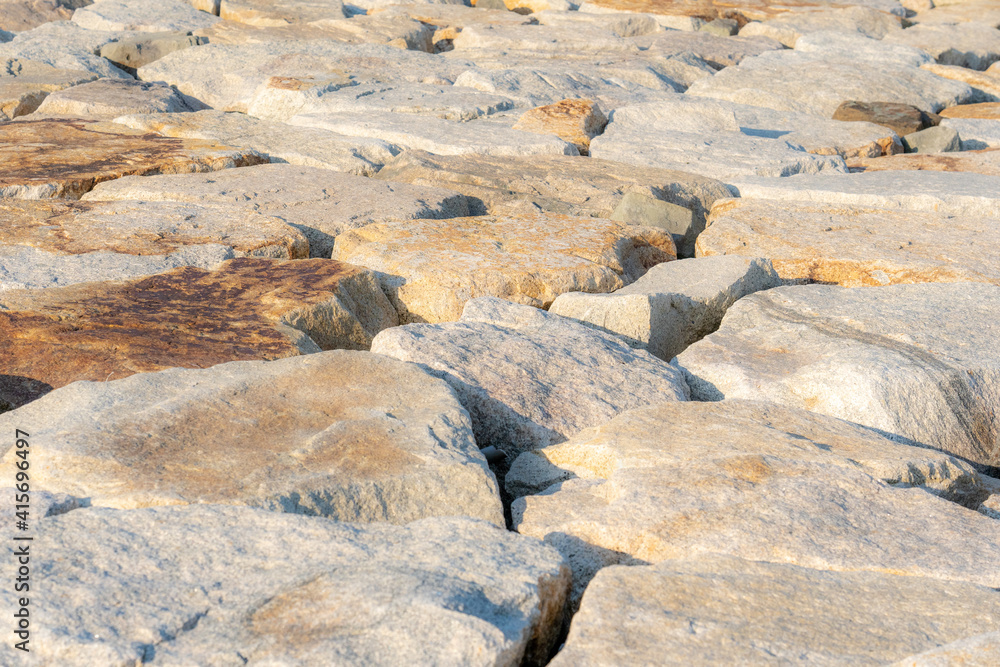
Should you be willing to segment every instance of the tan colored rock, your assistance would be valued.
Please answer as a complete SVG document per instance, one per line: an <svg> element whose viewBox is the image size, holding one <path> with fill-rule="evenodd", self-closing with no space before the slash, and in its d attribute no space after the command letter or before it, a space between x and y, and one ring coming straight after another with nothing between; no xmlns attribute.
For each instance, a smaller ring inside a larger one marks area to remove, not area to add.
<svg viewBox="0 0 1000 667"><path fill-rule="evenodd" d="M833 120L848 121L861 121L879 124L888 127L901 137L911 133L924 129L927 125L925 121L926 114L915 107L906 104L883 102L866 102L848 101L841 104L832 116Z"/></svg>
<svg viewBox="0 0 1000 667"><path fill-rule="evenodd" d="M319 259L285 262L266 259L244 258L231 260L215 271L187 267L147 278L109 283L87 283L60 288L0 292L0 334L6 341L0 352L0 362L6 374L0 376L0 401L16 408L54 389L78 380L103 381L171 367L206 367L227 361L282 358L323 349L367 349L375 333L397 322L395 313L370 271L338 262Z"/></svg>
<svg viewBox="0 0 1000 667"><path fill-rule="evenodd" d="M860 2L848 0L789 0L780 4L775 3L769 0L679 0L588 0L588 5L599 8L607 8L612 10L695 17L710 21L717 18L735 18L741 26L752 20L760 21L781 16L790 11L815 9L817 5L821 7L838 8L861 4L880 8L885 7L884 11L890 11L896 3L886 2Z"/></svg>
<svg viewBox="0 0 1000 667"><path fill-rule="evenodd" d="M590 140L601 133L608 120L597 104L589 100L569 99L557 103L536 108L524 113L513 128L539 134L553 134L576 146L581 155L589 155Z"/></svg>
<svg viewBox="0 0 1000 667"><path fill-rule="evenodd" d="M344 18L343 2L338 0L221 0L219 14L221 19L239 22L259 27L280 26L334 18L339 19Z"/></svg>
<svg viewBox="0 0 1000 667"><path fill-rule="evenodd" d="M987 102L954 106L942 110L939 115L944 118L968 118L977 119L1000 120L1000 102Z"/></svg>
<svg viewBox="0 0 1000 667"><path fill-rule="evenodd" d="M28 60L6 59L0 63L0 121L5 121L34 112L49 93L98 79L96 74L80 70L67 70L55 68L43 63Z"/></svg>
<svg viewBox="0 0 1000 667"><path fill-rule="evenodd" d="M101 79L49 94L42 102L33 118L46 116L109 121L126 114L176 113L189 112L201 107L200 103L185 98L174 89L164 84L144 82L125 79Z"/></svg>
<svg viewBox="0 0 1000 667"><path fill-rule="evenodd" d="M846 161L851 172L880 171L934 171L975 173L1000 177L1000 147L980 150L955 152L943 154L905 154L872 158L854 158Z"/></svg>
<svg viewBox="0 0 1000 667"><path fill-rule="evenodd" d="M547 308L558 294L571 291L610 292L640 278L650 266L676 258L676 252L669 233L656 228L632 226L604 219L538 213L530 214L379 223L344 233L336 238L332 258L374 269L404 323L458 321L467 300L481 296L495 296L521 304Z"/></svg>
<svg viewBox="0 0 1000 667"><path fill-rule="evenodd" d="M574 617L565 646L550 664L554 667L659 664L666 655L675 663L694 666L768 664L881 665L915 649L933 647L999 622L1000 596L986 587L922 577L897 576L891 573L849 572L823 572L807 568L712 555L684 560L670 560L651 567L614 567L600 572L586 592L581 609ZM983 666L996 662L904 662L897 665Z"/></svg>
<svg viewBox="0 0 1000 667"><path fill-rule="evenodd" d="M129 175L203 172L266 163L267 159L252 150L234 148L203 140L179 139L155 136L108 123L70 120L40 120L0 124L0 160L5 165L0 177L0 196L27 199L39 199L57 197L77 199L97 183Z"/></svg>
<svg viewBox="0 0 1000 667"><path fill-rule="evenodd" d="M920 67L940 77L968 84L972 88L974 95L969 101L978 103L993 102L1000 102L1000 77L990 72L983 72L957 66L938 64L925 64Z"/></svg>
<svg viewBox="0 0 1000 667"><path fill-rule="evenodd" d="M155 33L121 38L117 41L101 46L100 55L134 76L138 68L156 61L171 52L203 44L206 41L185 31Z"/></svg>
<svg viewBox="0 0 1000 667"><path fill-rule="evenodd" d="M574 572L574 598L578 600L587 582L599 568L614 564L638 565L711 553L833 571L862 571L932 577L993 587L1000 581L1000 524L926 490L974 505L985 492L974 467L939 451L902 445L858 425L766 402L728 401L714 403L671 402L625 412L604 425L581 432L567 442L522 454L515 460L506 479L507 492L518 499L512 504L513 527L520 533L544 539L565 554Z"/></svg>
<svg viewBox="0 0 1000 667"><path fill-rule="evenodd" d="M904 659L896 663L891 667L992 667L1000 662L1000 632L991 632L958 640L945 645L930 649L922 653Z"/></svg>
<svg viewBox="0 0 1000 667"><path fill-rule="evenodd" d="M88 0L3 0L0 4L0 29L15 32L27 31L46 23L57 21L68 21L72 16L75 7L83 6L89 4Z"/></svg>
<svg viewBox="0 0 1000 667"><path fill-rule="evenodd" d="M695 54L716 69L721 69L739 64L743 59L755 56L768 51L784 49L781 43L767 37L722 37L702 31L692 32L677 30L666 30L634 39L650 55L669 57L689 52Z"/></svg>
<svg viewBox="0 0 1000 667"><path fill-rule="evenodd" d="M700 257L729 254L769 258L782 279L837 284L849 287L932 282L987 282L1000 285L1000 271L991 249L1000 246L1000 219L919 211L900 211L853 205L755 199L736 199L718 202L713 208L706 231L699 236L695 253Z"/></svg>

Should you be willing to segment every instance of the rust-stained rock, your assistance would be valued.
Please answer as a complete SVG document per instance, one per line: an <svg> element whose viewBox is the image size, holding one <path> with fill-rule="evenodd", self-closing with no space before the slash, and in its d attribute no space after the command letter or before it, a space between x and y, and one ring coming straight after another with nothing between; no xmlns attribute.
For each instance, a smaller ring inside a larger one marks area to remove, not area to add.
<svg viewBox="0 0 1000 667"><path fill-rule="evenodd" d="M539 134L553 134L577 147L581 155L589 155L590 140L602 132L608 120L597 104L590 100L576 99L567 99L556 103L535 108L524 113L513 128Z"/></svg>
<svg viewBox="0 0 1000 667"><path fill-rule="evenodd" d="M1000 266L996 261L996 248L1000 246L1000 220L976 215L952 215L928 211L902 211L850 205L756 199L721 201L713 208L706 231L699 238L696 245L698 257L730 254L769 258L781 278L788 280L807 280L849 287L912 283L973 281L1000 284Z"/></svg>
<svg viewBox="0 0 1000 667"><path fill-rule="evenodd" d="M879 124L891 128L899 137L924 129L928 125L925 121L925 114L915 107L906 104L886 102L869 102L847 101L839 106L832 116L833 120L848 121L861 121Z"/></svg>
<svg viewBox="0 0 1000 667"><path fill-rule="evenodd" d="M983 103L960 105L947 108L941 111L939 115L944 118L958 118L1000 120L1000 102L985 102Z"/></svg>
<svg viewBox="0 0 1000 667"><path fill-rule="evenodd" d="M102 381L172 367L202 368L233 360L274 359L333 348L366 349L377 332L396 323L395 313L369 270L319 258L292 262L253 258L233 259L214 271L186 267L151 277L128 281L81 284L42 290L16 290L0 293L0 369L0 404L16 407L76 380Z"/></svg>
<svg viewBox="0 0 1000 667"><path fill-rule="evenodd" d="M0 121L5 121L34 112L49 93L97 79L97 75L88 71L59 69L43 63L27 60L8 59L0 61Z"/></svg>
<svg viewBox="0 0 1000 667"><path fill-rule="evenodd" d="M404 322L457 322L467 301L478 296L494 296L518 303L546 308L563 292L610 292L636 280L651 266L677 257L669 232L658 228L633 226L604 219L575 217L543 213L473 217L380 223L347 232L337 237L332 258L373 268Z"/></svg>
<svg viewBox="0 0 1000 667"><path fill-rule="evenodd" d="M854 158L846 161L851 171L856 172L890 170L917 170L977 173L996 176L1000 176L1000 147L980 150L933 154L905 154L872 158Z"/></svg>
<svg viewBox="0 0 1000 667"><path fill-rule="evenodd" d="M79 120L39 120L0 124L0 161L5 166L0 174L0 197L39 199L57 197L77 199L98 183L128 175L204 172L265 163L268 159L249 149L239 149L203 140L169 138L127 129L117 124Z"/></svg>

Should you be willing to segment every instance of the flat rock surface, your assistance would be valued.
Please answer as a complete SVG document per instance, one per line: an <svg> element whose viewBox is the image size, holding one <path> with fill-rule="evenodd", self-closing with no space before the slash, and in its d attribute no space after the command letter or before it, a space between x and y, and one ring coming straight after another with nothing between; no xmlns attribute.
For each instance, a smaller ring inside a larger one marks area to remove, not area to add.
<svg viewBox="0 0 1000 667"><path fill-rule="evenodd" d="M959 664L965 667L988 667L1000 659L1000 632L991 632L958 640L947 644L904 659L894 664L893 667L947 667L951 665Z"/></svg>
<svg viewBox="0 0 1000 667"><path fill-rule="evenodd" d="M568 577L557 552L535 541L510 534L483 522L461 518L424 520L405 526L351 524L236 507L196 506L125 511L106 509L78 510L40 522L37 578L50 594L32 599L32 610L50 621L33 633L31 659L8 645L0 656L7 665L30 665L38 660L76 666L124 664L151 660L166 664L289 663L358 662L368 664L430 663L448 665L497 665L540 664L557 636ZM15 599L10 593L4 603L13 606Z"/></svg>
<svg viewBox="0 0 1000 667"><path fill-rule="evenodd" d="M314 21L344 18L343 3L337 0L316 1L312 0L231 0L221 0L219 14L222 19L245 23L256 26L279 26L300 23L309 23Z"/></svg>
<svg viewBox="0 0 1000 667"><path fill-rule="evenodd" d="M972 93L966 101L974 103L1000 102L1000 77L992 72L983 72L956 65L932 64L926 64L920 68L942 78L966 84L970 87Z"/></svg>
<svg viewBox="0 0 1000 667"><path fill-rule="evenodd" d="M873 158L853 158L847 161L848 168L853 172L882 171L931 171L976 173L995 177L1000 175L1000 147L980 150L955 152L946 154L903 154Z"/></svg>
<svg viewBox="0 0 1000 667"><path fill-rule="evenodd" d="M526 305L546 308L558 294L571 291L610 292L638 279L649 267L677 257L670 234L657 228L634 226L598 218L583 218L545 213L379 223L343 233L336 239L332 258L374 269L404 323L457 321L467 300L481 296L495 296Z"/></svg>
<svg viewBox="0 0 1000 667"><path fill-rule="evenodd" d="M19 33L11 41L0 44L0 59L30 60L61 69L87 71L103 77L128 79L131 75L98 55L102 46L131 33L105 30L87 30L70 21L56 21L49 23L44 23L32 29ZM6 11L7 3L3 3Z"/></svg>
<svg viewBox="0 0 1000 667"><path fill-rule="evenodd" d="M742 398L768 400L846 419L925 446L938 448L979 464L1000 465L1000 423L997 419L1000 396L996 320L990 315L1000 304L1000 287L979 283L952 283L853 288L814 285L778 288L746 297L730 308L718 331L684 351L675 362L685 371L694 397L703 400Z"/></svg>
<svg viewBox="0 0 1000 667"><path fill-rule="evenodd" d="M156 32L190 30L206 27L219 20L211 14L196 10L190 3L183 0L101 0L73 12L72 21L81 27L91 30Z"/></svg>
<svg viewBox="0 0 1000 667"><path fill-rule="evenodd" d="M238 361L203 370L175 369L157 373L142 373L109 382L80 382L57 390L15 412L20 428L53 445L33 457L33 487L87 499L91 505L127 509L165 505L196 504L246 505L275 511L323 516L343 521L404 523L431 516L466 515L504 526L496 482L474 440L470 420L448 385L415 366L366 352L337 350L273 361ZM0 465L14 471L17 458L15 448Z"/></svg>
<svg viewBox="0 0 1000 667"><path fill-rule="evenodd" d="M779 41L766 37L722 37L703 32L690 32L675 30L667 30L638 38L634 40L640 47L646 49L649 54L664 56L692 53L703 59L718 70L739 64L742 60L768 51L779 50L783 48Z"/></svg>
<svg viewBox="0 0 1000 667"><path fill-rule="evenodd" d="M117 79L102 79L55 92L47 96L38 108L37 113L41 115L66 116L83 119L111 120L122 115L140 113L173 113L194 111L197 104L184 99L178 92L167 85Z"/></svg>
<svg viewBox="0 0 1000 667"><path fill-rule="evenodd" d="M34 112L49 93L97 79L97 75L83 70L66 70L55 68L45 64L27 60L7 59L0 62L0 121L5 121Z"/></svg>
<svg viewBox="0 0 1000 667"><path fill-rule="evenodd" d="M303 233L309 240L310 254L314 257L330 258L335 237L348 230L379 222L405 220L461 217L470 214L465 197L453 191L429 185L385 182L323 169L285 164L268 164L207 174L183 174L123 178L99 184L83 198L92 201L114 200L182 202L188 205L213 204L236 212L248 209L279 218Z"/></svg>
<svg viewBox="0 0 1000 667"><path fill-rule="evenodd" d="M952 24L954 25L940 24L933 25L919 24L906 29L885 35L885 41L913 46L926 51L942 64L966 67L977 70L985 70L996 61L1000 60L1000 33L992 26L975 23Z"/></svg>
<svg viewBox="0 0 1000 667"><path fill-rule="evenodd" d="M730 255L769 258L782 279L812 281L849 287L911 283L968 281L1000 284L1000 269L988 249L1000 244L1000 219L938 213L931 211L899 211L860 206L754 199L722 201L712 209L708 229L697 240L698 257Z"/></svg>
<svg viewBox="0 0 1000 667"><path fill-rule="evenodd" d="M6 166L0 177L0 196L27 199L41 199L54 197L78 198L97 183L129 175L202 172L260 164L268 160L250 149L239 149L203 140L169 138L146 134L113 124L74 120L40 120L0 124L0 157Z"/></svg>
<svg viewBox="0 0 1000 667"><path fill-rule="evenodd" d="M872 8L855 5L847 7L807 12L789 12L765 21L754 21L743 26L739 31L740 37L762 36L771 38L790 48L794 48L799 38L805 34L824 31L835 31L859 34L876 39L882 39L891 34L902 31L899 17Z"/></svg>
<svg viewBox="0 0 1000 667"><path fill-rule="evenodd" d="M859 426L805 411L762 402L728 401L720 403L674 402L630 411L597 428L589 429L561 444L522 454L513 464L506 480L507 491L517 498L511 507L516 531L544 539L564 553L574 571L574 599L597 570L611 564L638 565L710 553L724 553L749 559L836 571L862 571L923 576L993 587L1000 576L1000 524L923 489L897 487L921 486L958 500L984 494L980 479L970 465L937 451L901 445ZM955 543L974 544L976 548L955 550Z"/></svg>
<svg viewBox="0 0 1000 667"><path fill-rule="evenodd" d="M205 367L231 360L275 359L332 348L367 349L375 332L397 323L395 313L370 271L321 258L290 262L243 257L229 261L215 272L189 267L150 277L127 281L82 284L39 290L11 290L0 293L0 330L8 342L0 353L6 375L0 376L0 400L16 407L75 380L105 380L172 367Z"/></svg>
<svg viewBox="0 0 1000 667"><path fill-rule="evenodd" d="M917 578L865 572L824 572L792 565L757 562L721 556L708 556L683 560L670 560L651 567L613 567L599 573L586 594L579 613L574 617L566 646L551 664L555 666L654 663L666 653L690 665L772 662L868 665L883 665L919 646L934 647L994 621L1000 614L1000 598L990 588L923 577ZM930 665L939 663L917 661L898 665Z"/></svg>
<svg viewBox="0 0 1000 667"><path fill-rule="evenodd" d="M941 126L959 134L961 150L976 150L990 148L1000 148L1000 120L986 119L966 119L946 118L941 121Z"/></svg>
<svg viewBox="0 0 1000 667"><path fill-rule="evenodd" d="M632 350L624 341L538 309L491 298L480 298L468 302L459 322L446 324L413 324L386 330L374 339L371 351L416 363L450 383L471 415L477 443L503 450L511 460L519 453L560 442L585 428L604 423L622 411L661 401L687 399L687 387L675 368L642 351Z"/></svg>
<svg viewBox="0 0 1000 667"><path fill-rule="evenodd" d="M1000 103L996 102L987 102L985 103L967 104L950 107L942 110L939 115L945 118L975 118L995 120L1000 120Z"/></svg>

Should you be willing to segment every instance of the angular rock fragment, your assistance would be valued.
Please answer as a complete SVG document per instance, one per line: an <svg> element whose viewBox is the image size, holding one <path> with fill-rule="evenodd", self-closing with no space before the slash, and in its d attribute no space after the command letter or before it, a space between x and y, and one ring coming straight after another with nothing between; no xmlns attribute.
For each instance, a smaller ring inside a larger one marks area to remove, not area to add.
<svg viewBox="0 0 1000 667"><path fill-rule="evenodd" d="M134 76L137 69L153 62L172 52L203 44L204 41L186 31L174 31L162 33L151 33L146 35L120 39L101 47L100 55Z"/></svg>
<svg viewBox="0 0 1000 667"><path fill-rule="evenodd" d="M169 86L121 79L103 79L48 94L37 110L39 116L63 116L81 119L110 120L126 114L174 113L194 111L196 103L186 99Z"/></svg>
<svg viewBox="0 0 1000 667"><path fill-rule="evenodd" d="M905 441L936 448L984 466L1000 466L1000 334L994 313L1000 306L1000 286L969 282L846 288L827 286L784 287L748 296L730 308L719 330L686 350L674 362L685 371L693 396L701 400L740 398L768 400L856 422Z"/></svg>
<svg viewBox="0 0 1000 667"><path fill-rule="evenodd" d="M667 362L692 344L717 329L727 309L737 300L751 293L780 286L782 281L767 260L733 256L729 257L705 257L665 263L653 267L639 280L610 294L565 293L557 297L550 308L550 312L623 337L631 346L645 349Z"/></svg>
<svg viewBox="0 0 1000 667"><path fill-rule="evenodd" d="M32 611L50 621L32 636L32 657L70 667L138 663L155 653L157 663L173 664L279 663L294 660L301 664L356 663L376 665L429 663L447 665L493 664L508 667L544 664L559 635L568 574L557 552L539 543L467 518L428 519L405 526L351 524L236 507L196 506L125 511L100 508L80 510L39 522L38 583L51 593L32 601ZM20 666L23 653L8 644L0 650L3 663ZM16 601L11 593L3 601L12 608Z"/></svg>
<svg viewBox="0 0 1000 667"><path fill-rule="evenodd" d="M403 323L458 321L467 300L481 296L494 296L518 303L546 309L560 293L573 291L610 292L638 279L653 265L676 258L675 249L669 233L655 228L632 226L608 220L542 213L378 223L338 235L331 257L373 269L396 308Z"/></svg>
<svg viewBox="0 0 1000 667"><path fill-rule="evenodd" d="M73 12L72 21L83 28L90 30L157 32L194 30L208 26L218 21L217 17L197 10L184 0L101 0Z"/></svg>
<svg viewBox="0 0 1000 667"><path fill-rule="evenodd" d="M0 157L6 166L0 177L0 196L27 199L40 199L56 197L76 199L99 183L129 175L160 174L215 171L264 163L269 160L252 150L235 148L203 140L169 138L146 134L109 123L75 120L40 120L0 124Z"/></svg>
<svg viewBox="0 0 1000 667"><path fill-rule="evenodd" d="M33 487L87 499L90 505L126 509L164 505L201 504L245 505L275 511L323 516L343 521L404 523L431 516L466 515L504 526L497 485L476 445L469 418L447 385L415 366L369 353L339 350L268 362L244 361L221 364L205 370L173 369L157 373L142 373L110 382L81 382L59 389L5 417L50 446L34 457ZM14 470L18 457L12 448L0 466Z"/></svg>
<svg viewBox="0 0 1000 667"><path fill-rule="evenodd" d="M86 283L59 288L0 291L0 332L6 340L0 355L5 374L0 376L0 401L16 407L76 380L103 381L171 367L205 367L232 360L276 359L333 348L367 349L377 331L397 324L396 314L370 271L338 262L318 259L284 262L270 259L244 258L231 260L215 271L186 267L146 278L106 283Z"/></svg>
<svg viewBox="0 0 1000 667"><path fill-rule="evenodd" d="M944 125L929 128L903 136L901 141L907 153L938 153L959 151L962 147L962 141L957 131L954 128Z"/></svg>
<svg viewBox="0 0 1000 667"><path fill-rule="evenodd" d="M883 125L890 128L900 137L927 128L926 115L918 109L910 105L886 102L873 102L869 103L853 101L848 101L843 103L837 108L832 117L835 120L856 122L861 121Z"/></svg>
<svg viewBox="0 0 1000 667"><path fill-rule="evenodd" d="M589 155L590 140L601 133L608 121L599 106L588 100L567 99L557 103L532 109L521 116L512 129L541 134L553 134L575 146L581 155Z"/></svg>
<svg viewBox="0 0 1000 667"><path fill-rule="evenodd" d="M507 454L511 462L518 453L558 443L586 428L604 423L622 411L662 401L687 400L687 389L676 369L643 352L630 349L623 341L529 306L522 306L491 298L469 300L459 322L439 325L416 324L384 330L372 343L373 352L416 363L450 383L471 415L476 439L480 446L493 446Z"/></svg>
<svg viewBox="0 0 1000 667"><path fill-rule="evenodd" d="M42 63L27 60L7 59L0 66L0 121L5 121L34 112L48 94L97 79L97 74L80 70L61 70Z"/></svg>

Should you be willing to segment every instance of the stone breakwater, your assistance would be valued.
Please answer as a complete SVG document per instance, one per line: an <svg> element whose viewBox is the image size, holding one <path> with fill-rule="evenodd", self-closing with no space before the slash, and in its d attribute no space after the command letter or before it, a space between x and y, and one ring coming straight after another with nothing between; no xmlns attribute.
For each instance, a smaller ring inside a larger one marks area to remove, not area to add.
<svg viewBox="0 0 1000 667"><path fill-rule="evenodd" d="M1000 2L978 0L0 0L0 514L11 577L0 589L0 664L12 667L432 665L860 665L996 667L1000 660Z"/></svg>

